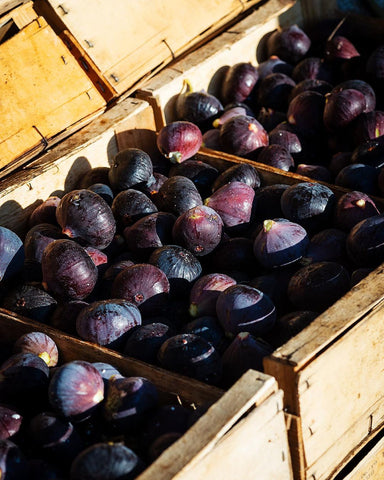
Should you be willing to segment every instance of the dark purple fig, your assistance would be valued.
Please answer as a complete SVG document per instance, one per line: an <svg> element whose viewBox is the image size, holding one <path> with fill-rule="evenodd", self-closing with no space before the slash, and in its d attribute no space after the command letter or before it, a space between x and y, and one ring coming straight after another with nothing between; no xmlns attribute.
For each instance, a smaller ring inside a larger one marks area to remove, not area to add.
<svg viewBox="0 0 384 480"><path fill-rule="evenodd" d="M365 106L362 113L366 113L374 110L376 106L376 95L374 90L371 85L363 80L359 79L350 79L340 83L333 88L331 92L338 92L347 89L352 89L357 90L364 94L365 98Z"/></svg>
<svg viewBox="0 0 384 480"><path fill-rule="evenodd" d="M110 169L108 175L109 184L114 192L118 192L144 185L152 178L153 170L153 165L150 156L145 152L137 148L128 148L117 153L114 158Z"/></svg>
<svg viewBox="0 0 384 480"><path fill-rule="evenodd" d="M163 342L173 335L171 328L163 323L156 322L154 323L150 323L140 326L131 333L126 342L123 351L125 355L153 364L157 364L157 354Z"/></svg>
<svg viewBox="0 0 384 480"><path fill-rule="evenodd" d="M220 130L217 128L211 128L204 133L202 137L202 147L205 147L210 149L222 151L222 147L220 139Z"/></svg>
<svg viewBox="0 0 384 480"><path fill-rule="evenodd" d="M280 27L271 33L267 40L267 48L268 56L276 55L283 60L289 63L296 64L306 55L311 45L311 41L304 31L296 25L292 25L285 27Z"/></svg>
<svg viewBox="0 0 384 480"><path fill-rule="evenodd" d="M99 166L101 167L96 167L89 170L84 174L80 176L78 183L76 183L76 189L85 189L92 185L96 183L100 183L109 184L108 174L109 176L110 167Z"/></svg>
<svg viewBox="0 0 384 480"><path fill-rule="evenodd" d="M284 216L281 209L281 197L283 193L289 186L288 184L275 184L271 185L268 185L255 190L255 218L260 221L266 220L270 218L280 218Z"/></svg>
<svg viewBox="0 0 384 480"><path fill-rule="evenodd" d="M376 215L380 213L374 201L365 193L357 191L353 191L343 194L338 200L335 209L335 215L334 222L337 227L348 232L358 223L366 218Z"/></svg>
<svg viewBox="0 0 384 480"><path fill-rule="evenodd" d="M221 292L230 286L237 284L236 280L225 274L219 273L211 273L202 276L195 282L191 290L189 299L190 301L189 312L192 317L200 317L206 315L216 315L216 302L220 292Z"/></svg>
<svg viewBox="0 0 384 480"><path fill-rule="evenodd" d="M175 432L169 432L163 434L157 438L149 445L148 452L148 458L150 462L155 461L161 454L181 437L183 433Z"/></svg>
<svg viewBox="0 0 384 480"><path fill-rule="evenodd" d="M215 250L211 253L209 258L211 262L213 270L222 272L245 271L252 271L256 266L256 262L253 253L253 242L250 238L242 237L233 237L222 241Z"/></svg>
<svg viewBox="0 0 384 480"><path fill-rule="evenodd" d="M0 402L14 405L22 411L30 411L30 409L41 408L41 405L46 399L49 372L49 368L43 359L32 353L22 352L20 353L11 355L0 367ZM27 397L28 402L24 402Z"/></svg>
<svg viewBox="0 0 384 480"><path fill-rule="evenodd" d="M218 170L212 166L199 160L193 160L191 159L179 164L172 166L169 172L169 177L176 176L184 176L192 180L203 199L211 192L213 182L215 181L219 174Z"/></svg>
<svg viewBox="0 0 384 480"><path fill-rule="evenodd" d="M180 163L194 156L198 151L202 143L202 134L199 128L194 123L186 121L174 121L163 127L160 130L157 137L157 146L160 152L173 163Z"/></svg>
<svg viewBox="0 0 384 480"><path fill-rule="evenodd" d="M5 227L0 226L0 282L19 274L23 267L25 256L23 243L19 236L11 230Z"/></svg>
<svg viewBox="0 0 384 480"><path fill-rule="evenodd" d="M205 91L193 91L190 82L184 81L186 87L186 91L179 94L176 100L176 112L177 120L182 120L192 122L201 128L205 125L207 121L216 117L223 109L223 107L219 99Z"/></svg>
<svg viewBox="0 0 384 480"><path fill-rule="evenodd" d="M302 151L302 145L300 140L297 134L292 131L286 130L279 127L283 124L279 124L279 125L271 131L269 135L270 143L272 145L274 144L282 146L287 149L288 152L294 157ZM289 125L286 121L282 123Z"/></svg>
<svg viewBox="0 0 384 480"><path fill-rule="evenodd" d="M141 258L147 258L152 252L155 249L172 242L172 229L177 217L171 213L165 212L155 212L144 217L138 220L132 225L125 228L123 232L124 237L129 250L136 254Z"/></svg>
<svg viewBox="0 0 384 480"><path fill-rule="evenodd" d="M133 189L127 189L119 192L115 197L111 205L111 209L115 218L118 229L122 231L126 227L131 225L141 218L158 211L157 207L151 199L141 191Z"/></svg>
<svg viewBox="0 0 384 480"><path fill-rule="evenodd" d="M90 303L80 300L71 300L69 301L65 301L58 304L51 317L50 322L51 325L59 330L63 331L70 334L76 334L76 319L79 312Z"/></svg>
<svg viewBox="0 0 384 480"><path fill-rule="evenodd" d="M305 254L309 243L309 239L306 230L300 225L296 223L288 221L283 221L277 219L273 220L264 220L262 229L255 239L253 247L254 253L259 263L267 269L284 266L300 260Z"/></svg>
<svg viewBox="0 0 384 480"><path fill-rule="evenodd" d="M351 88L327 94L325 97L325 103L323 117L325 127L331 132L336 131L348 125L363 112L366 106L366 101L365 96L361 91Z"/></svg>
<svg viewBox="0 0 384 480"><path fill-rule="evenodd" d="M343 168L351 163L351 152L338 152L333 154L329 163L329 169L335 177Z"/></svg>
<svg viewBox="0 0 384 480"><path fill-rule="evenodd" d="M221 98L224 104L227 104L233 102L242 102L247 99L257 82L259 77L258 69L250 63L241 62L229 67L224 76L221 88Z"/></svg>
<svg viewBox="0 0 384 480"><path fill-rule="evenodd" d="M286 148L280 145L273 144L265 147L262 147L258 156L257 159L258 162L264 164L280 169L284 171L292 171L294 168L294 162L293 158Z"/></svg>
<svg viewBox="0 0 384 480"><path fill-rule="evenodd" d="M25 257L26 259L35 261L40 263L44 249L46 248L46 246L54 240L62 238L66 238L64 234L63 235L59 226L48 223L41 223L33 226L26 234L24 241Z"/></svg>
<svg viewBox="0 0 384 480"><path fill-rule="evenodd" d="M216 316L201 316L187 323L183 329L183 333L194 334L202 337L214 346L215 349L221 354L228 344L227 336L218 321Z"/></svg>
<svg viewBox="0 0 384 480"><path fill-rule="evenodd" d="M333 215L334 207L337 199L331 189L324 185L316 183L304 182L292 185L284 191L281 197L281 207L285 218L293 222L298 223L304 227L307 231L320 230L329 224Z"/></svg>
<svg viewBox="0 0 384 480"><path fill-rule="evenodd" d="M21 315L40 322L48 323L51 315L57 306L57 301L48 293L42 289L32 285L21 283L10 289L4 296L0 303L1 307Z"/></svg>
<svg viewBox="0 0 384 480"><path fill-rule="evenodd" d="M278 348L295 336L313 321L318 316L317 312L306 310L301 310L297 311L292 311L278 318L277 319L274 327L267 336L266 339L273 347Z"/></svg>
<svg viewBox="0 0 384 480"><path fill-rule="evenodd" d="M170 404L160 405L154 412L151 412L145 420L143 425L141 435L143 444L147 445L151 443L161 436L171 432L182 434L189 428L191 413L190 409L178 404L174 405Z"/></svg>
<svg viewBox="0 0 384 480"><path fill-rule="evenodd" d="M63 299L82 300L90 294L96 285L98 274L97 268L85 249L72 240L60 239L52 242L47 246L43 253L42 259L43 283L47 290L52 292L54 296Z"/></svg>
<svg viewBox="0 0 384 480"><path fill-rule="evenodd" d="M225 170L219 175L215 181L212 186L212 192L217 190L224 185L228 183L236 181L245 183L254 189L258 188L261 182L260 177L256 168L249 164L239 163L232 166Z"/></svg>
<svg viewBox="0 0 384 480"><path fill-rule="evenodd" d="M221 241L224 223L216 211L209 207L202 205L190 209L179 216L175 222L172 230L173 242L189 250L197 256L205 256L214 250Z"/></svg>
<svg viewBox="0 0 384 480"><path fill-rule="evenodd" d="M23 417L13 408L6 405L0 404L0 441L5 440L15 435L19 431L23 421Z"/></svg>
<svg viewBox="0 0 384 480"><path fill-rule="evenodd" d="M158 353L158 360L160 365L164 368L209 384L213 384L217 385L221 378L222 371L221 360L220 356L211 343L198 335L190 334L179 334L170 338L163 343Z"/></svg>
<svg viewBox="0 0 384 480"><path fill-rule="evenodd" d="M103 415L109 426L112 431L118 433L135 431L143 422L146 414L158 406L158 393L154 384L147 379L142 377L134 376L136 377L126 377L118 378L114 377L110 379L107 395L103 407Z"/></svg>
<svg viewBox="0 0 384 480"><path fill-rule="evenodd" d="M155 250L149 257L149 263L156 266L164 272L170 283L170 292L174 294L180 294L189 295L189 289L193 282L201 275L202 267L196 256L192 254L189 250L177 245L166 245Z"/></svg>
<svg viewBox="0 0 384 480"><path fill-rule="evenodd" d="M326 167L322 165L318 165L298 164L295 173L304 176L311 178L311 179L329 183L333 183L334 178L330 170Z"/></svg>
<svg viewBox="0 0 384 480"><path fill-rule="evenodd" d="M29 478L28 471L28 464L27 460L19 446L7 439L3 440L0 440L0 467L1 477L5 480L19 480Z"/></svg>
<svg viewBox="0 0 384 480"><path fill-rule="evenodd" d="M81 190L73 190L65 195L62 199L56 210L56 215L57 221L61 228L63 233L69 237L78 239L86 244L100 249L104 249L111 243L116 231L116 223L111 209L104 199L97 194L87 189Z"/></svg>
<svg viewBox="0 0 384 480"><path fill-rule="evenodd" d="M349 258L353 264L362 267L372 267L380 265L384 260L384 215L380 214L365 219L355 225L350 231L347 238L347 251Z"/></svg>
<svg viewBox="0 0 384 480"><path fill-rule="evenodd" d="M351 41L347 38L340 35L336 35L328 39L326 43L325 52L325 56L326 60L330 61L339 60L347 60L356 57L360 56L360 54L355 47Z"/></svg>
<svg viewBox="0 0 384 480"><path fill-rule="evenodd" d="M28 220L28 223L31 228L36 225L42 223L47 223L51 224L56 225L56 209L59 204L61 200L59 196L54 195L49 197L39 205L32 211Z"/></svg>
<svg viewBox="0 0 384 480"><path fill-rule="evenodd" d="M83 420L91 415L97 406L101 403L104 398L104 384L103 379L99 372L90 362L79 360L69 362L57 367L49 383L48 393L50 405L56 412L65 417L74 420Z"/></svg>
<svg viewBox="0 0 384 480"><path fill-rule="evenodd" d="M384 135L384 111L373 110L369 112L360 114L353 122L350 126L353 128L355 145L358 146L364 142L374 139Z"/></svg>
<svg viewBox="0 0 384 480"><path fill-rule="evenodd" d="M83 450L75 459L72 463L70 469L70 480L83 480L87 479L100 480L132 480L138 476L145 468L143 463L134 452L122 443L104 442L106 443L97 443L90 446Z"/></svg>
<svg viewBox="0 0 384 480"><path fill-rule="evenodd" d="M308 246L306 254L302 264L326 261L331 261L341 263L345 263L346 259L346 233L336 228L330 228L322 230L313 236L312 237Z"/></svg>
<svg viewBox="0 0 384 480"><path fill-rule="evenodd" d="M258 113L256 118L261 124L268 133L272 130L280 123L287 120L285 112L280 112L271 108L265 107L261 107Z"/></svg>
<svg viewBox="0 0 384 480"><path fill-rule="evenodd" d="M317 57L306 57L296 64L292 72L292 77L295 82L298 83L304 80L310 79L315 80L319 80L331 83L333 82L333 74L332 70L329 65L330 64L325 63L324 59Z"/></svg>
<svg viewBox="0 0 384 480"><path fill-rule="evenodd" d="M121 271L116 277L113 282L111 290L111 294L113 298L124 299L136 306L143 315L156 314L161 312L168 299L170 288L169 280L164 272L159 268L148 263L140 263L128 267Z"/></svg>
<svg viewBox="0 0 384 480"><path fill-rule="evenodd" d="M110 379L113 378L118 377L116 378L124 377L120 373L115 367L108 363L102 362L93 362L92 364L98 371L102 377L104 384L104 392L106 393Z"/></svg>
<svg viewBox="0 0 384 480"><path fill-rule="evenodd" d="M357 284L362 280L367 277L370 273L374 271L374 268L364 267L360 267L353 271L351 275L351 288Z"/></svg>
<svg viewBox="0 0 384 480"><path fill-rule="evenodd" d="M289 103L289 98L292 91L296 84L292 78L282 73L272 73L267 76L261 81L257 91L257 101L260 106L271 108L278 111L286 111Z"/></svg>
<svg viewBox="0 0 384 480"><path fill-rule="evenodd" d="M307 91L313 91L322 95L325 95L330 92L333 88L331 84L324 80L308 78L309 79L302 80L298 82L291 92L289 100L290 101L296 96Z"/></svg>
<svg viewBox="0 0 384 480"><path fill-rule="evenodd" d="M167 179L168 178L166 175L156 172L154 172L152 177L144 186L140 187L140 191L141 191L147 195L152 201L154 200L160 188Z"/></svg>
<svg viewBox="0 0 384 480"><path fill-rule="evenodd" d="M293 305L299 309L320 312L324 311L342 297L350 288L350 278L346 269L341 265L335 262L317 262L299 269L292 277L288 286L288 296Z"/></svg>
<svg viewBox="0 0 384 480"><path fill-rule="evenodd" d="M338 174L335 179L335 185L354 190L360 191L370 195L376 195L378 192L378 169L369 165L358 163L353 163L343 168Z"/></svg>
<svg viewBox="0 0 384 480"><path fill-rule="evenodd" d="M221 126L220 133L220 140L224 150L228 153L243 156L263 146L267 146L269 142L267 133L263 126L254 118L249 116L238 115L229 119Z"/></svg>
<svg viewBox="0 0 384 480"><path fill-rule="evenodd" d="M365 164L380 169L384 166L384 135L377 138L369 140L356 147L353 151L351 155L351 163Z"/></svg>
<svg viewBox="0 0 384 480"><path fill-rule="evenodd" d="M235 334L246 331L256 335L261 335L265 333L273 327L276 317L276 309L269 297L257 289L247 285L238 284L229 287L219 294L216 305L216 311L218 319L220 323L226 332Z"/></svg>
<svg viewBox="0 0 384 480"><path fill-rule="evenodd" d="M249 111L247 105L240 102L230 103L231 106L227 106L222 114L212 122L212 126L219 131L221 126L228 120L238 115L254 117L254 113Z"/></svg>
<svg viewBox="0 0 384 480"><path fill-rule="evenodd" d="M110 186L106 184L102 183L96 183L89 186L88 189L101 196L106 202L109 206L111 206L114 196L114 194Z"/></svg>
<svg viewBox="0 0 384 480"><path fill-rule="evenodd" d="M251 220L254 196L255 192L253 188L242 182L234 181L223 185L209 197L205 199L204 204L217 212L221 218L226 228L245 224L249 224Z"/></svg>
<svg viewBox="0 0 384 480"><path fill-rule="evenodd" d="M181 175L177 175L167 179L161 187L156 198L156 203L159 208L159 210L168 212L178 216L191 208L204 204L203 203L201 196L195 184L188 178Z"/></svg>
<svg viewBox="0 0 384 480"><path fill-rule="evenodd" d="M83 442L71 422L57 414L52 412L40 412L32 418L28 426L27 433L30 440L36 453L44 456L57 463L67 465L71 463L84 447Z"/></svg>
<svg viewBox="0 0 384 480"><path fill-rule="evenodd" d="M295 126L302 135L311 137L316 135L323 130L323 116L325 105L325 98L322 94L309 90L295 96L290 102L288 107L287 116L288 122Z"/></svg>
<svg viewBox="0 0 384 480"><path fill-rule="evenodd" d="M367 60L366 65L366 72L371 81L375 87L380 87L384 78L384 45L380 45L371 52Z"/></svg>
<svg viewBox="0 0 384 480"><path fill-rule="evenodd" d="M267 59L259 63L258 67L257 67L260 80L264 78L271 73L283 73L289 76L291 76L293 70L293 66L275 55L272 55Z"/></svg>
<svg viewBox="0 0 384 480"><path fill-rule="evenodd" d="M76 330L78 334L82 339L101 345L113 348L117 348L124 343L130 330L136 326L141 324L141 314L137 307L133 304L121 298L114 298L116 299L94 301L88 306L81 310L76 319Z"/></svg>
<svg viewBox="0 0 384 480"><path fill-rule="evenodd" d="M223 376L224 386L227 388L237 381L240 377L250 369L253 369L259 371L263 371L263 358L271 354L274 348L269 344L261 339L257 338L247 331L242 331L237 334L224 352L222 357L223 367Z"/></svg>
<svg viewBox="0 0 384 480"><path fill-rule="evenodd" d="M57 346L54 340L46 333L37 331L33 331L24 334L18 338L14 344L13 349L14 353L29 352L37 355L44 360L49 367L53 367L57 365L59 355Z"/></svg>

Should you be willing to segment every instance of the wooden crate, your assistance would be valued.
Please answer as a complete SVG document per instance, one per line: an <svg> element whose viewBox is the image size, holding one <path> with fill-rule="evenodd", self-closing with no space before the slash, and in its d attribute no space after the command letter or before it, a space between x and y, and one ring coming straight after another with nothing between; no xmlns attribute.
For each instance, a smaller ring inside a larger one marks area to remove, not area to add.
<svg viewBox="0 0 384 480"><path fill-rule="evenodd" d="M43 18L35 13L32 2L28 2L0 17L0 69L1 73L0 86L0 116L1 120L0 135L0 174L4 175L8 171L15 168L32 156L43 150L49 145L57 141L64 132L68 134L88 122L96 115L100 114L107 104L65 45Z"/></svg>
<svg viewBox="0 0 384 480"><path fill-rule="evenodd" d="M155 384L163 402L180 403L187 407L196 407L207 404L211 405L205 414L175 443L169 448L136 479L138 480L156 479L160 480L204 480L207 474L212 474L214 478L229 480L234 478L270 480L274 478L281 480L291 480L292 476L283 408L282 393L273 377L250 369L226 394L221 390L121 355L108 349L71 337L38 322L34 322L0 309L0 336L3 342L13 342L22 334L32 331L42 331L49 335L57 344L61 363L77 360L111 363L125 376L144 376Z"/></svg>
<svg viewBox="0 0 384 480"><path fill-rule="evenodd" d="M151 0L151 2L128 2L124 0L113 0L108 2L87 0L80 3L75 0L67 0L63 2L55 0L36 0L36 7L63 38L78 57L86 70L107 100L133 90L142 79L151 75L191 48L208 39L256 4L261 0L207 0L203 2L196 0Z"/></svg>

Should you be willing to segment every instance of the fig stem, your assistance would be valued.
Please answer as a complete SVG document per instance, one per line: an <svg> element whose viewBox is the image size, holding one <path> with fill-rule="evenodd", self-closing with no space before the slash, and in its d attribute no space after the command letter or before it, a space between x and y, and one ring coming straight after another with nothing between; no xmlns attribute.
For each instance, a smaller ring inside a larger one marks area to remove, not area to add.
<svg viewBox="0 0 384 480"><path fill-rule="evenodd" d="M332 31L327 40L328 42L331 41L336 34L337 32L346 20L349 15L348 13L346 16L344 16L336 26L334 30Z"/></svg>
<svg viewBox="0 0 384 480"><path fill-rule="evenodd" d="M356 205L361 208L364 208L365 207L365 203L366 203L364 199L360 199L356 201Z"/></svg>
<svg viewBox="0 0 384 480"><path fill-rule="evenodd" d="M269 232L275 223L273 220L271 220L267 219L269 220L264 220L263 224L263 228L264 232Z"/></svg>
<svg viewBox="0 0 384 480"><path fill-rule="evenodd" d="M171 163L181 163L182 157L182 156L181 152L177 151L173 151L175 152L170 152L167 156Z"/></svg>
<svg viewBox="0 0 384 480"><path fill-rule="evenodd" d="M190 80L186 79L183 79L183 81L182 92L185 88L186 89L185 94L188 94L193 92L193 88L191 83Z"/></svg>
<svg viewBox="0 0 384 480"><path fill-rule="evenodd" d="M49 364L51 359L49 354L45 351L41 353L38 355L48 366Z"/></svg>

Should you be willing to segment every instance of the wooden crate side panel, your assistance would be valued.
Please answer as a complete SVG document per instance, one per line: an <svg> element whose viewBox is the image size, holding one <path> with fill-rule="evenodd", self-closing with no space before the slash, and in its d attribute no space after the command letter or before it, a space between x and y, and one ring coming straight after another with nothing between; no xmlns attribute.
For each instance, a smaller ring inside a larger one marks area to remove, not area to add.
<svg viewBox="0 0 384 480"><path fill-rule="evenodd" d="M63 44L43 18L39 17L0 46L0 69L2 73L2 80L0 86L1 100L0 115L2 119L0 141L1 161L3 165L38 144L44 138L48 139L72 124L105 107L105 102L77 63L71 56Z"/></svg>
<svg viewBox="0 0 384 480"><path fill-rule="evenodd" d="M75 188L78 177L90 169L97 167L109 167L114 156L118 152L117 136L124 138L125 146L135 146L139 148L144 148L150 134L154 135L155 127L152 109L146 102L136 99L128 99L110 108L92 122L59 144L48 153L43 155L20 171L0 181L0 225L10 228L20 235L24 234L28 227L27 221L32 209L55 192L59 193Z"/></svg>
<svg viewBox="0 0 384 480"><path fill-rule="evenodd" d="M308 466L308 479L314 474L316 479L326 478L330 467L336 465L352 451L354 447L384 421L383 407L384 403L384 357L382 353L382 347L384 340L384 309L377 308L300 372L298 384L299 412L301 420L305 460ZM319 459L325 470L319 467ZM323 461L326 454L327 461Z"/></svg>

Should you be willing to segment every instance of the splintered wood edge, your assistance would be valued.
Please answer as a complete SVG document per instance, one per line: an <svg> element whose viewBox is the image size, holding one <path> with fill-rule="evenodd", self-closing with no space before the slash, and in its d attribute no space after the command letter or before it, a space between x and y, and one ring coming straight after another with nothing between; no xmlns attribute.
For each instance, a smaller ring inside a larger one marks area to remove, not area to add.
<svg viewBox="0 0 384 480"><path fill-rule="evenodd" d="M198 381L163 369L123 355L110 349L80 339L71 335L62 332L52 327L36 321L31 320L4 309L0 307L0 329L9 333L9 337L16 339L20 336L31 331L40 331L45 333L53 339L59 348L59 355L67 361L79 359L91 362L103 362L110 363L124 375L145 377L153 383L161 391L180 397L183 403L192 404L210 402L215 402L222 397L224 391L218 388Z"/></svg>
<svg viewBox="0 0 384 480"><path fill-rule="evenodd" d="M248 370L216 403L211 406L204 416L199 419L187 432L168 449L151 465L145 471L137 480L144 480L156 477L157 480L165 480L171 478L185 468L191 468L212 450L217 442L232 428L235 423L253 407L261 405L265 400L278 391L276 380L270 376L254 370Z"/></svg>

